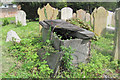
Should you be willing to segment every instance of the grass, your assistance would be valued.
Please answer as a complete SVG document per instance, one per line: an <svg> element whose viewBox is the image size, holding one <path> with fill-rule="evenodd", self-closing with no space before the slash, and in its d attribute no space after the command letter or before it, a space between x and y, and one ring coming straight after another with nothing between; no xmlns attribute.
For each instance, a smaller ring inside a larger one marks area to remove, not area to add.
<svg viewBox="0 0 120 80"><path fill-rule="evenodd" d="M2 65L3 69L2 67L2 72L5 73L10 70L8 69L13 66L15 64L19 62L13 57L11 56L10 55L7 51L7 47L12 45L8 42L8 43L5 42L7 34L8 31L12 30L16 32L21 39L26 38L32 38L40 36L39 35L39 23L37 22L29 22L29 24L28 22L26 26L17 27L15 24L11 24L1 27L0 28L1 28L0 31L2 34L2 39L0 41L0 46L2 46L2 52L1 50L2 54ZM8 18L8 20L15 20L15 18Z"/></svg>
<svg viewBox="0 0 120 80"><path fill-rule="evenodd" d="M2 40L0 42L0 46L2 46L2 55L3 53L2 60L3 65L2 63L3 68L2 70L4 74L6 74L6 76L4 75L3 77L7 77L10 78L10 77L15 78L24 78L22 77L26 78L32 76L32 74L28 71L27 71L25 67L21 67L22 64L23 66L23 62L21 61L19 61L15 58L17 57L12 57L10 53L8 51L8 47L12 47L10 46L14 43L9 42L7 43L5 42L7 34L8 31L12 30L16 32L21 39L29 40L38 39L39 39L39 23L37 22L28 22L26 26L22 26L18 27L14 24L10 24L2 27L0 27L1 28L0 31L2 34ZM106 35L99 37L100 38L96 41L92 40L91 45L91 55L94 55L95 54L94 58L96 59L95 62L98 58L99 60L106 59L106 61L109 61L108 64L110 61L105 58L109 57L113 62L113 52L114 44L113 40L114 38L114 34L110 34L106 33ZM112 74L113 76L114 74L116 78L117 72L114 71ZM113 64L107 69L112 69L117 70L114 68L111 68L112 65L114 67L114 64ZM16 18L7 18L10 20L14 20ZM39 42L35 42L40 46L37 47L41 47L41 43L40 45ZM34 45L30 46L29 45L29 49L31 47L34 47ZM97 63L94 64L97 65L99 62L98 60ZM100 66L105 64L101 63ZM81 69L78 69L78 73L79 75L79 70ZM17 64L17 68L15 67ZM100 69L96 70L96 73L98 70ZM98 54L101 53L100 55ZM90 66L92 65L87 65ZM59 77L61 76L56 76ZM13 70L12 68L13 66ZM88 66L87 68L89 68ZM93 68L94 70L94 67Z"/></svg>
<svg viewBox="0 0 120 80"><path fill-rule="evenodd" d="M15 17L8 17L8 19L7 17L8 21L15 21ZM6 18L0 18L0 21L2 21Z"/></svg>

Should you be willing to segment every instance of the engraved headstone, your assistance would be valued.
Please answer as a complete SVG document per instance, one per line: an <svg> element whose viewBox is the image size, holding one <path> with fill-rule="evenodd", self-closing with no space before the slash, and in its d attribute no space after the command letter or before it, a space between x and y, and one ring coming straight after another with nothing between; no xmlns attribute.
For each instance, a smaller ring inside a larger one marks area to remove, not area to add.
<svg viewBox="0 0 120 80"><path fill-rule="evenodd" d="M76 11L77 15L77 18L82 20L85 21L86 13L87 12L81 9Z"/></svg>
<svg viewBox="0 0 120 80"><path fill-rule="evenodd" d="M18 24L18 20L23 26L27 25L26 22L26 13L22 10L18 10L16 16L15 15L16 20L16 24Z"/></svg>
<svg viewBox="0 0 120 80"><path fill-rule="evenodd" d="M99 36L105 33L105 29L107 24L107 20L108 12L104 7L100 7L93 13L94 19L94 33Z"/></svg>
<svg viewBox="0 0 120 80"><path fill-rule="evenodd" d="M38 8L37 12L39 16L39 21L48 20L53 20L57 18L58 13L58 9L56 9L50 6L49 3L47 5L42 8L43 9ZM40 32L42 28L42 27L40 24Z"/></svg>
<svg viewBox="0 0 120 80"><path fill-rule="evenodd" d="M69 7L65 7L61 9L61 19L63 20L67 20L72 18L73 11L74 10Z"/></svg>

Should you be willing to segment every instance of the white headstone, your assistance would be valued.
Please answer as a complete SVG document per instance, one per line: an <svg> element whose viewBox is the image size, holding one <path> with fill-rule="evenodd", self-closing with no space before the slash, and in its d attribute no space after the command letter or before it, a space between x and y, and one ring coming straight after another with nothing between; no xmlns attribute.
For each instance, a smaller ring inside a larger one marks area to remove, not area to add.
<svg viewBox="0 0 120 80"><path fill-rule="evenodd" d="M15 17L16 17L16 23L17 25L18 21L22 23L21 24L24 26L27 25L26 22L26 14L23 10L19 10L18 12L17 10L17 13Z"/></svg>
<svg viewBox="0 0 120 80"><path fill-rule="evenodd" d="M113 12L108 11L107 22L106 28L107 27L111 27L112 25L111 21L112 23L112 20Z"/></svg>
<svg viewBox="0 0 120 80"><path fill-rule="evenodd" d="M7 32L7 35L6 42L13 41L13 39L11 38L13 38L17 39L15 41L19 43L21 40L15 31L11 30L12 31Z"/></svg>
<svg viewBox="0 0 120 80"><path fill-rule="evenodd" d="M71 19L72 17L73 11L74 10L69 7L64 7L66 8L62 8L61 13L61 19L64 20Z"/></svg>

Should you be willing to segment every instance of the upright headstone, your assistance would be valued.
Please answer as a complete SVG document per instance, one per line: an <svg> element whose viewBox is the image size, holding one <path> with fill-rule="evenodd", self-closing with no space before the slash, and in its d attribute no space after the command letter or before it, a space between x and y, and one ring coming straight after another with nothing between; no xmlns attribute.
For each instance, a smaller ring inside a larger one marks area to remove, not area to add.
<svg viewBox="0 0 120 80"><path fill-rule="evenodd" d="M39 16L39 21L48 20L53 20L57 18L58 13L58 9L56 9L50 6L49 3L47 5L42 8L43 9L38 8L37 12ZM42 27L40 24L40 29L39 29L41 32Z"/></svg>
<svg viewBox="0 0 120 80"><path fill-rule="evenodd" d="M111 24L113 28L114 26L115 28L115 13L113 13L112 18Z"/></svg>
<svg viewBox="0 0 120 80"><path fill-rule="evenodd" d="M90 20L90 14L88 13L86 13L86 22L89 22Z"/></svg>
<svg viewBox="0 0 120 80"><path fill-rule="evenodd" d="M93 14L94 20L94 33L99 36L105 33L105 30L107 22L108 11L103 7L99 7Z"/></svg>
<svg viewBox="0 0 120 80"><path fill-rule="evenodd" d="M65 7L61 9L61 19L66 21L67 20L72 18L73 11L74 10L69 7Z"/></svg>
<svg viewBox="0 0 120 80"><path fill-rule="evenodd" d="M22 10L18 10L16 16L15 15L16 20L16 24L18 24L18 20L23 26L27 25L26 22L26 13Z"/></svg>
<svg viewBox="0 0 120 80"><path fill-rule="evenodd" d="M96 12L97 8L95 8L92 13L90 18L90 22L91 26L94 26L94 13Z"/></svg>
<svg viewBox="0 0 120 80"><path fill-rule="evenodd" d="M112 23L111 25L112 20L113 12L108 11L107 22L106 28L107 27L112 27Z"/></svg>
<svg viewBox="0 0 120 80"><path fill-rule="evenodd" d="M72 19L76 19L76 13L73 13L72 18Z"/></svg>
<svg viewBox="0 0 120 80"><path fill-rule="evenodd" d="M85 21L86 13L87 12L81 9L76 11L77 15L77 18L82 20Z"/></svg>
<svg viewBox="0 0 120 80"><path fill-rule="evenodd" d="M115 60L119 60L120 62L120 8L117 8L115 12L115 18L116 26L115 24L116 28L115 39L115 55L114 56Z"/></svg>
<svg viewBox="0 0 120 80"><path fill-rule="evenodd" d="M92 15L90 15L90 25L93 26L93 20L94 20Z"/></svg>

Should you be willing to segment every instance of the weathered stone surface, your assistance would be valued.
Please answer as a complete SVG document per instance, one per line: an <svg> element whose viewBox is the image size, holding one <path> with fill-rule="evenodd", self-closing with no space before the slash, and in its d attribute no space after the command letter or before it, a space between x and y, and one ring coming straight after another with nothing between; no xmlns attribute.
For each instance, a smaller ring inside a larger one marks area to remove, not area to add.
<svg viewBox="0 0 120 80"><path fill-rule="evenodd" d="M53 42L54 48L61 51L60 45L61 46L67 47L71 46L73 50L74 48L75 50L75 51L72 55L74 59L72 60L74 61L72 61L74 65L76 65L81 62L86 62L87 57L88 59L89 49L89 39L94 36L94 33L91 32L81 28L77 29L79 28L75 28L78 26L73 25L69 25L71 24L64 21L60 20L47 20L43 22L42 27L43 25L43 30L42 32L43 36L47 36L48 32L48 28L47 28L48 26L47 25L51 26L52 28L52 32L54 27L54 32L56 32L56 34L52 34L52 38L51 39ZM76 38L74 39L65 39L65 36L71 36L72 38ZM59 39L57 35L60 35L64 38ZM66 32L70 34L66 35L65 34ZM44 37L44 41L46 41L45 39ZM42 23L41 21L40 25ZM52 21L52 25L51 23ZM73 29L70 29L71 28Z"/></svg>
<svg viewBox="0 0 120 80"><path fill-rule="evenodd" d="M58 13L58 9L56 9L50 6L49 3L47 5L42 8L43 9L38 8L37 12L39 16L39 21L48 20L53 20L57 18ZM42 28L42 27L40 24L40 32ZM47 18L45 15L45 9L46 11Z"/></svg>
<svg viewBox="0 0 120 80"><path fill-rule="evenodd" d="M66 21L67 20L72 18L73 11L74 10L69 7L65 7L61 9L61 19Z"/></svg>
<svg viewBox="0 0 120 80"><path fill-rule="evenodd" d="M77 16L75 12L74 14L73 12L72 19L76 19Z"/></svg>
<svg viewBox="0 0 120 80"><path fill-rule="evenodd" d="M89 51L89 40L84 43L83 44L83 40L81 39L76 39L66 40L62 40L58 38L53 38L53 42L55 42L53 44L55 48L55 49L60 50L61 50L60 47L61 46L63 46L69 48L69 46L74 50L76 51L72 54L71 55L73 56L73 60L72 61L74 65L76 65L80 63L81 62L88 62L86 60L89 56L88 57ZM58 41L61 43L56 42Z"/></svg>
<svg viewBox="0 0 120 80"><path fill-rule="evenodd" d="M7 32L7 35L6 42L13 41L13 38L17 39L15 41L19 43L21 40L15 31L11 30L12 31Z"/></svg>
<svg viewBox="0 0 120 80"><path fill-rule="evenodd" d="M86 13L86 22L89 22L90 20L90 13Z"/></svg>
<svg viewBox="0 0 120 80"><path fill-rule="evenodd" d="M112 20L113 12L108 11L107 22L106 28L107 27L112 27Z"/></svg>
<svg viewBox="0 0 120 80"><path fill-rule="evenodd" d="M115 60L119 60L120 62L120 8L117 8L115 12L115 17L116 27L115 38L116 36L115 41L115 57L114 55Z"/></svg>
<svg viewBox="0 0 120 80"><path fill-rule="evenodd" d="M47 26L49 30L49 28L50 27L46 25L50 25L53 29L54 27L54 31L56 29L62 30L62 29L66 30L70 30L72 34L68 34L72 36L73 36L73 35L78 38L83 39L88 39L93 37L94 35L94 33L79 27L75 25L69 23L62 20L47 20L42 22L41 20L40 24L45 28L47 28ZM51 25L51 23L52 23L52 24ZM44 35L44 34L43 33L43 35Z"/></svg>
<svg viewBox="0 0 120 80"><path fill-rule="evenodd" d="M107 20L108 12L104 7L100 7L96 10L97 11L93 13L94 19L94 33L99 36L105 33L105 29L107 24Z"/></svg>
<svg viewBox="0 0 120 80"><path fill-rule="evenodd" d="M87 12L81 9L76 11L77 15L77 18L82 20L85 21L86 13Z"/></svg>
<svg viewBox="0 0 120 80"><path fill-rule="evenodd" d="M16 24L19 22L17 21L22 22L20 23L24 26L27 25L26 22L26 13L22 10L18 10L16 16L15 15L16 20Z"/></svg>

